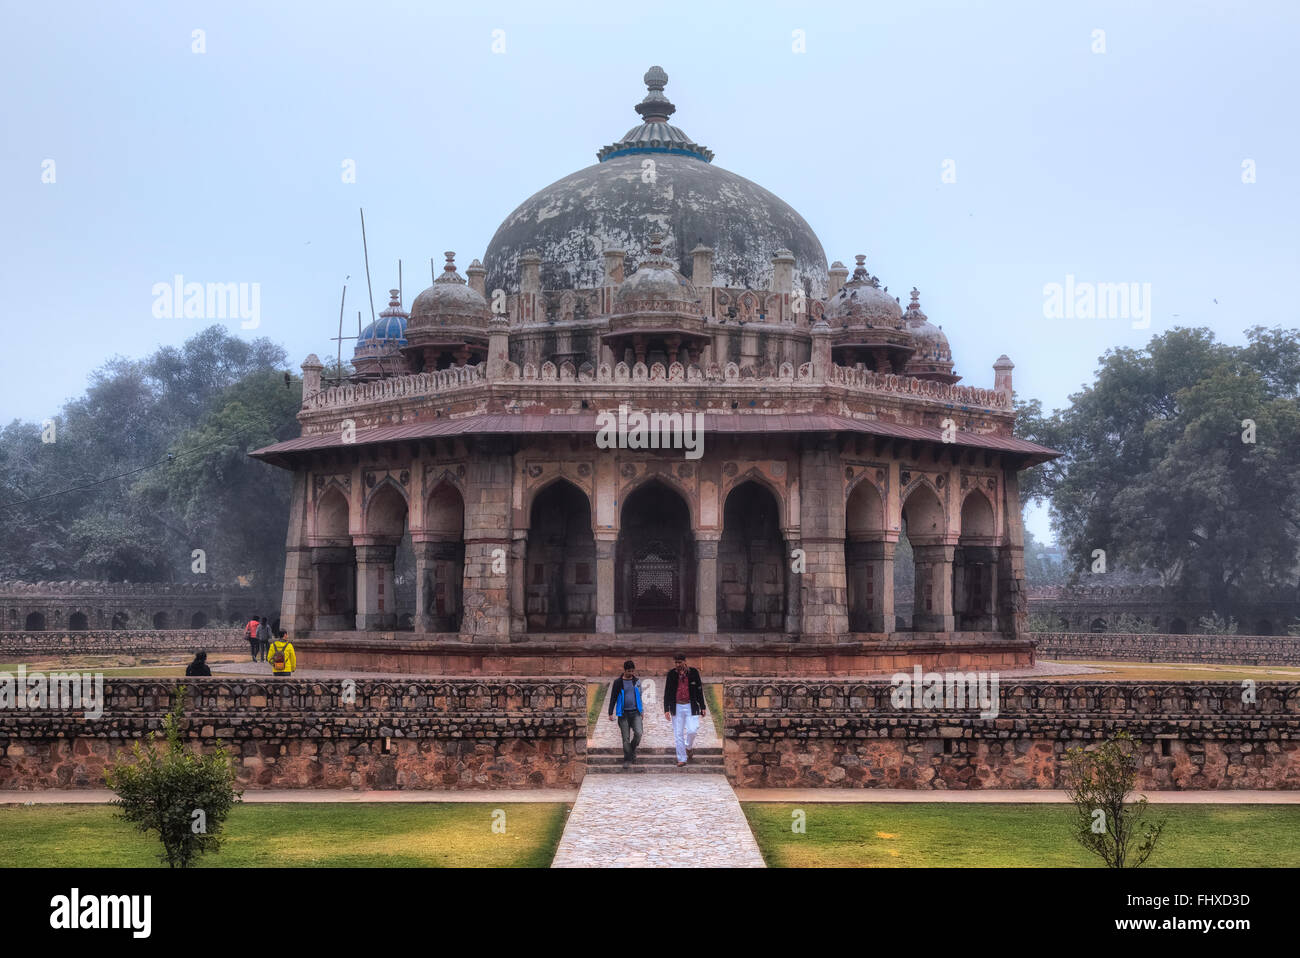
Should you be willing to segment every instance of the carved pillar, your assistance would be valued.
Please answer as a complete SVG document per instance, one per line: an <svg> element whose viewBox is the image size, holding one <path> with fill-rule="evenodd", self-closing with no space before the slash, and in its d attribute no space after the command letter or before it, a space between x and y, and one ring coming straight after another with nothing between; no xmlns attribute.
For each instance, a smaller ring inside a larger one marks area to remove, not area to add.
<svg viewBox="0 0 1300 958"><path fill-rule="evenodd" d="M397 620L395 587L394 583L396 544L391 543L356 545L357 569L357 602L356 625L357 630L381 631L395 628Z"/></svg>
<svg viewBox="0 0 1300 958"><path fill-rule="evenodd" d="M850 609L849 614L850 630L875 633L891 633L895 631L893 566L896 542L852 538L847 544L846 552L848 562L847 575Z"/></svg>
<svg viewBox="0 0 1300 958"><path fill-rule="evenodd" d="M511 513L513 470L512 446L509 440L483 437L473 441L466 484L464 581L461 637L470 641L477 637L504 639L509 636L511 611L509 597L508 551L511 546Z"/></svg>
<svg viewBox="0 0 1300 958"><path fill-rule="evenodd" d="M316 627L314 619L314 578L310 564L310 552L306 544L307 504L309 500L309 476L306 470L294 472L288 529L286 539L286 558L280 614L281 626L292 634L300 634Z"/></svg>
<svg viewBox="0 0 1300 958"><path fill-rule="evenodd" d="M356 576L354 554L351 546L343 547L313 547L310 552L315 590L315 629L321 631L352 630L356 624L355 600ZM282 627L288 631L293 632L282 618Z"/></svg>
<svg viewBox="0 0 1300 958"><path fill-rule="evenodd" d="M913 550L915 558L915 594L913 618L913 631L951 632L955 630L955 620L953 610L953 564L955 547L941 544L919 545L913 540Z"/></svg>
<svg viewBox="0 0 1300 958"><path fill-rule="evenodd" d="M595 534L596 560L596 608L595 631L599 633L616 633L615 604L615 563L617 532L601 530Z"/></svg>
<svg viewBox="0 0 1300 958"><path fill-rule="evenodd" d="M1015 468L1004 468L1003 473L1004 507L1006 544L1000 547L996 581L998 618L1002 633L1014 638L1026 633L1028 626L1027 596L1025 588L1024 541L1022 516L1018 487L1018 474Z"/></svg>
<svg viewBox="0 0 1300 958"><path fill-rule="evenodd" d="M514 530L510 550L510 633L521 635L527 632L527 606L526 566L528 530Z"/></svg>
<svg viewBox="0 0 1300 958"><path fill-rule="evenodd" d="M793 557L795 552L802 549L801 541L796 534L787 533L785 537L784 575L785 591L785 612L783 624L783 631L788 634L797 635L802 630L802 583L807 561L806 555L802 557L797 566Z"/></svg>
<svg viewBox="0 0 1300 958"><path fill-rule="evenodd" d="M833 434L812 434L802 437L800 445L800 501L806 505L801 512L801 541L807 564L803 579L802 635L832 637L848 632L847 599L844 539L846 526L842 474L837 444ZM810 503L817 503L817 508L808 508Z"/></svg>
<svg viewBox="0 0 1300 958"><path fill-rule="evenodd" d="M718 540L716 532L710 538L702 538L710 534L697 532L695 544L697 566L696 581L697 630L698 634L717 634L717 574Z"/></svg>

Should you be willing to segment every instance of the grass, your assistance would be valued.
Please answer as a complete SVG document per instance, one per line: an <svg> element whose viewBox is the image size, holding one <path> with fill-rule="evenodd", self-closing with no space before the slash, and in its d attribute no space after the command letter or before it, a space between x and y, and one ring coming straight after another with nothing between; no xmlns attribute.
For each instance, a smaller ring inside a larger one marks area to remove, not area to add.
<svg viewBox="0 0 1300 958"><path fill-rule="evenodd" d="M607 689L607 685L602 683L588 685L588 698L589 702L588 715L588 734L594 734L594 730L600 718L601 708Z"/></svg>
<svg viewBox="0 0 1300 958"><path fill-rule="evenodd" d="M1094 674L1069 676L1084 681L1090 680L1215 681L1253 679L1257 681L1300 681L1300 668L1293 667L1182 663L1153 663L1071 659L1045 661L1043 665L1064 664L1089 666L1101 670Z"/></svg>
<svg viewBox="0 0 1300 958"><path fill-rule="evenodd" d="M720 739L724 737L724 714L721 696L722 685L716 684L706 684L704 688L707 706L717 734Z"/></svg>
<svg viewBox="0 0 1300 958"><path fill-rule="evenodd" d="M549 867L565 823L566 807L563 803L289 803L241 804L234 807L223 831L228 840L219 853L203 856L196 867ZM0 860L8 867L146 867L159 865L161 845L154 834L143 835L116 817L117 809L104 805L0 805ZM492 814L497 808L505 811L505 834L492 833Z"/></svg>
<svg viewBox="0 0 1300 958"><path fill-rule="evenodd" d="M745 803L744 810L767 864L777 867L1100 867L1100 862L1075 842L1068 827L1071 807L1065 804L807 804ZM1145 867L1294 867L1300 864L1300 805L1161 805L1150 807L1155 817L1169 820L1153 856ZM806 813L806 834L792 833L792 812L799 807Z"/></svg>

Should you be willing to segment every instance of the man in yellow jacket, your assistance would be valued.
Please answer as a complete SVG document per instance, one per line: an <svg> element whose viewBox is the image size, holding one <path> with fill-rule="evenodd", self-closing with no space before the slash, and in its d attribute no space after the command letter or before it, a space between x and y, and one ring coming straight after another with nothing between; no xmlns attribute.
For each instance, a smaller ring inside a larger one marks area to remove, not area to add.
<svg viewBox="0 0 1300 958"><path fill-rule="evenodd" d="M273 675L281 677L290 677L296 668L296 657L293 645L287 639L287 634L286 630L280 630L275 641L270 644L267 655L267 661L272 665Z"/></svg>

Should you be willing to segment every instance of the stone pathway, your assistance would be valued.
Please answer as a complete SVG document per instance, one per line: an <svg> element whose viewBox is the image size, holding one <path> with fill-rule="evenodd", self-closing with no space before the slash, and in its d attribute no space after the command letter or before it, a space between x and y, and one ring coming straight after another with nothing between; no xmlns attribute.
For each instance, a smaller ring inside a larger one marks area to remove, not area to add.
<svg viewBox="0 0 1300 958"><path fill-rule="evenodd" d="M766 867L738 800L712 753L721 754L721 743L710 715L702 716L696 740L696 760L684 769L675 768L675 758L663 757L665 765L637 766L643 774L627 775L597 774L589 767L562 836L552 867ZM649 765L674 747L672 726L665 719L658 699L644 718L644 735L637 757ZM621 738L616 721L607 720L602 702L602 713L588 740L589 756L594 749L611 750L616 758L621 758Z"/></svg>
<svg viewBox="0 0 1300 958"><path fill-rule="evenodd" d="M587 775L563 833L551 867L766 867L743 812L725 776L718 774L682 776L664 772L641 775Z"/></svg>

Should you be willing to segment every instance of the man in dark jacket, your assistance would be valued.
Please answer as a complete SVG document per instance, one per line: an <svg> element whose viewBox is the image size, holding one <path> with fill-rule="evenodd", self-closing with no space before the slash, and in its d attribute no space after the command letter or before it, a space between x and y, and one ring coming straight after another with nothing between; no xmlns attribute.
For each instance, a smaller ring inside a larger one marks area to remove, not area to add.
<svg viewBox="0 0 1300 958"><path fill-rule="evenodd" d="M259 625L257 630L258 656L261 661L266 661L268 652L272 641L272 633L265 616L259 616Z"/></svg>
<svg viewBox="0 0 1300 958"><path fill-rule="evenodd" d="M635 661L627 660L624 664L622 675L612 682L607 697L609 701L608 716L610 720L617 718L621 735L625 763L635 762L635 754L643 735L643 705L640 679L635 675Z"/></svg>
<svg viewBox="0 0 1300 958"><path fill-rule="evenodd" d="M210 668L206 662L206 651L201 650L196 653L195 659L187 666L185 676L211 676Z"/></svg>
<svg viewBox="0 0 1300 958"><path fill-rule="evenodd" d="M706 714L702 682L698 669L687 667L685 654L678 653L674 656L675 668L669 671L665 680L663 699L666 719L673 725L678 768L686 765L693 753L695 739L701 716Z"/></svg>

